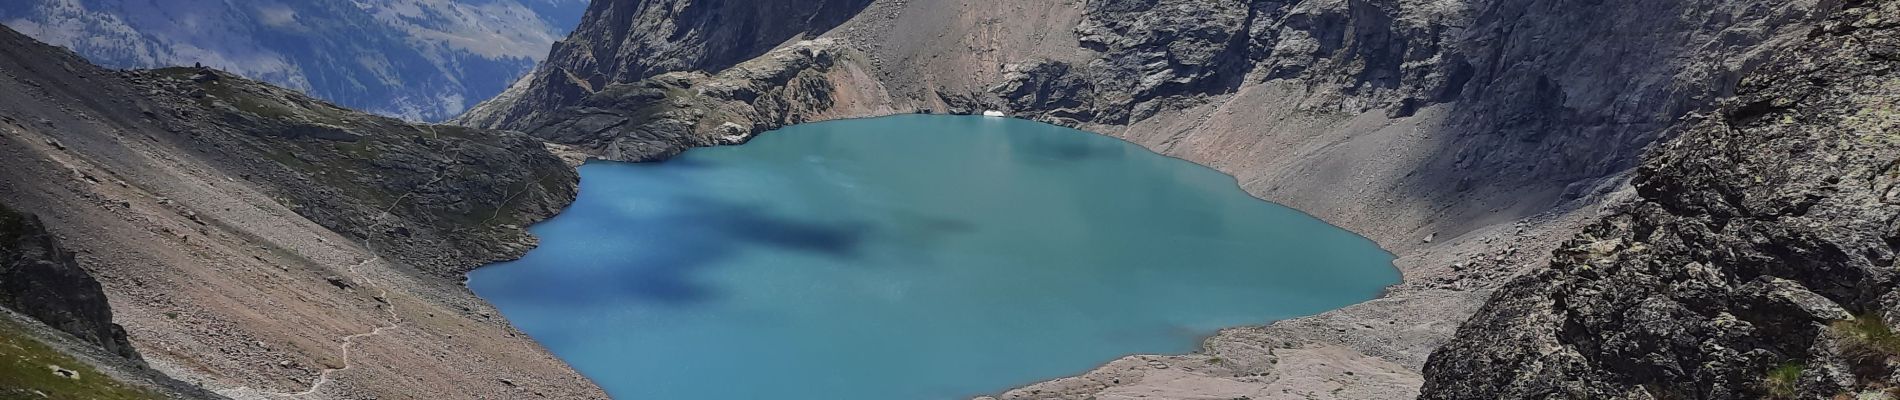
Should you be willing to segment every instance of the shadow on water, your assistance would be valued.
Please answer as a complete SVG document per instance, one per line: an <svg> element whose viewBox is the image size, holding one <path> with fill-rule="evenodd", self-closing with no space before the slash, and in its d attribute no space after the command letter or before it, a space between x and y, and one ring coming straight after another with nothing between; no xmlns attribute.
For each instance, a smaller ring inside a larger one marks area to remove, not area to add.
<svg viewBox="0 0 1900 400"><path fill-rule="evenodd" d="M852 222L836 223L805 221L770 215L754 204L692 196L675 196L655 201L662 212L627 217L572 219L545 229L587 233L587 241L580 243L549 242L522 261L543 265L564 265L564 273L534 274L531 282L517 282L496 295L523 295L554 304L580 306L630 300L678 306L688 306L721 298L717 290L696 280L701 271L753 248L769 247L846 260L859 258L861 243L871 234L869 224Z"/></svg>
<svg viewBox="0 0 1900 400"><path fill-rule="evenodd" d="M709 168L716 167L717 163L703 160L697 157L682 156L664 161L665 168L695 170L705 169ZM662 164L634 164L642 166L657 166Z"/></svg>
<svg viewBox="0 0 1900 400"><path fill-rule="evenodd" d="M706 238L730 245L745 243L764 245L819 254L832 257L849 259L858 257L859 244L867 235L869 225L855 222L839 223L819 223L775 216L759 211L761 207L736 202L693 196L682 196L673 201L692 206L689 211L661 216L650 222L675 226L698 224L704 227Z"/></svg>
<svg viewBox="0 0 1900 400"><path fill-rule="evenodd" d="M1008 154L1018 159L1040 165L1089 161L1100 159L1118 159L1125 156L1126 149L1114 143L1103 140L1080 140L1062 135L1036 134L1004 135L1010 146Z"/></svg>

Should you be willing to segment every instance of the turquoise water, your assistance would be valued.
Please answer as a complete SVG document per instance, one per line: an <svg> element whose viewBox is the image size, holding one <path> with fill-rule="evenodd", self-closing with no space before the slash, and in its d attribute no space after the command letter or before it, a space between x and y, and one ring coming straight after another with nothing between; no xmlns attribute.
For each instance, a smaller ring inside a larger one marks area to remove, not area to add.
<svg viewBox="0 0 1900 400"><path fill-rule="evenodd" d="M1081 372L1129 353L1188 353L1216 329L1312 314L1370 299L1399 279L1389 256L1371 242L1293 210L1249 197L1226 175L1107 137L1029 121L985 117L915 115L797 125L763 135L743 146L696 149L663 164L591 162L581 168L582 194L564 214L532 228L543 243L519 261L496 264L473 272L468 286L500 308L509 320L619 399L754 399L895 400L960 399Z"/></svg>

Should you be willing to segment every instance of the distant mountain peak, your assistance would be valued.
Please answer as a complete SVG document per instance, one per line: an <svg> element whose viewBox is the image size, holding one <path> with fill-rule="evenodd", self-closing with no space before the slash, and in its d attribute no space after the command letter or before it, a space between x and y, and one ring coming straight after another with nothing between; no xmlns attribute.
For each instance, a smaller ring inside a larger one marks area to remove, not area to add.
<svg viewBox="0 0 1900 400"><path fill-rule="evenodd" d="M68 48L99 64L120 68L145 68L199 63L306 92L349 107L412 120L438 121L461 113L476 102L498 94L545 57L550 46L578 21L587 0L266 0L235 2L208 0L25 0L0 4L0 22L40 40Z"/></svg>

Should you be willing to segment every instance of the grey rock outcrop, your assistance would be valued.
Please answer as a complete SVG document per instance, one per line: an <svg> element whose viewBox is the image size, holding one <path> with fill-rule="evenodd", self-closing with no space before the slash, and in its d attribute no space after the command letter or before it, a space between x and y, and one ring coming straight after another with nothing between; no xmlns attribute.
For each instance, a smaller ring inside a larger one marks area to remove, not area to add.
<svg viewBox="0 0 1900 400"><path fill-rule="evenodd" d="M1125 123L1154 115L1172 98L1232 92L1255 63L1249 52L1250 40L1248 30L1258 13L1244 1L1089 1L1082 24L1074 28L1080 45L1105 55L1081 66L1059 61L1045 61L1016 66L1005 82L991 91L1010 102L1011 109L1048 112L1050 117L1080 122Z"/></svg>
<svg viewBox="0 0 1900 400"><path fill-rule="evenodd" d="M1407 115L1425 105L1456 100L1473 75L1472 66L1442 44L1451 41L1473 4L1433 4L1390 1L1273 1L1242 2L1134 1L1089 2L1083 22L1075 29L1081 45L1102 54L1085 65L1055 67L1025 66L994 91L1021 111L1058 113L1050 117L1065 118L1079 110L1045 108L1020 88L1046 86L1048 81L1081 80L1097 83L1092 98L1105 101L1093 106L1080 122L1123 124L1169 110L1194 105L1200 97L1230 93L1242 85L1273 80L1300 80L1314 92L1310 108L1349 111L1390 108L1395 116Z"/></svg>
<svg viewBox="0 0 1900 400"><path fill-rule="evenodd" d="M1895 261L1900 251L1900 203L1891 195L1900 160L1899 80L1900 2L1849 1L1830 5L1829 18L1798 41L1775 48L1772 59L1741 81L1735 97L1713 112L1694 115L1671 130L1675 138L1652 150L1633 180L1640 198L1622 206L1556 252L1549 269L1536 271L1506 286L1428 361L1423 399L1519 398L1667 399L1820 398L1876 394L1893 383L1900 351L1889 327L1899 322Z"/></svg>
<svg viewBox="0 0 1900 400"><path fill-rule="evenodd" d="M719 71L754 58L791 40L812 38L858 14L871 0L825 0L813 1L605 0L592 2L578 27L566 40L556 43L546 62L509 93L478 105L452 122L470 126L518 129L533 116L576 104L612 84L631 83L672 71Z"/></svg>
<svg viewBox="0 0 1900 400"><path fill-rule="evenodd" d="M0 204L0 305L25 315L127 359L140 360L140 356L127 339L125 329L112 322L112 312L100 284L75 260L75 256L58 242L35 216L16 212Z"/></svg>

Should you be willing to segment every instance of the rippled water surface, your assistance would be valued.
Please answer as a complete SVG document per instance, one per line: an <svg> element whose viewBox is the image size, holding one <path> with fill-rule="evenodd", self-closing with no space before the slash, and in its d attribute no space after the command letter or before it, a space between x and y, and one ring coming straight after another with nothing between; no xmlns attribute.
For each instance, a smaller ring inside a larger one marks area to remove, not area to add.
<svg viewBox="0 0 1900 400"><path fill-rule="evenodd" d="M1249 197L1228 176L1111 138L1028 121L983 117L918 115L804 124L768 133L745 145L692 150L669 162L646 164L592 162L582 167L582 195L564 214L532 228L543 244L523 259L475 270L468 284L516 325L620 399L796 399L855 400L960 399L1077 373L1130 353L1188 353L1216 329L1312 314L1369 299L1399 279L1388 255L1369 241L1295 211Z"/></svg>

